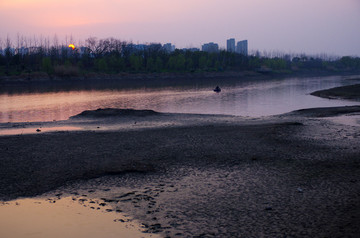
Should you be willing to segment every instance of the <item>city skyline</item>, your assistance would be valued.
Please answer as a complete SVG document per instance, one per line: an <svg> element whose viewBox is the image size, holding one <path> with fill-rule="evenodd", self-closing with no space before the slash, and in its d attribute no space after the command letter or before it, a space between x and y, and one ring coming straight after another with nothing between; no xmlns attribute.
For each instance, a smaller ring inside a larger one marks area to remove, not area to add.
<svg viewBox="0 0 360 238"><path fill-rule="evenodd" d="M226 39L232 38L241 39L246 39L250 42L248 51L280 51L285 53L326 54L342 56L344 55L359 56L360 52L358 24L360 20L360 2L356 0L308 0L298 1L276 0L271 1L259 0L248 1L244 0L205 1L175 0L171 1L161 0L144 1L140 0L99 0L34 0L30 2L25 0L1 0L0 5L0 38L4 38L8 35L15 40L17 33L27 36L37 36L52 37L56 34L61 38L72 35L76 40L83 40L91 36L102 38L112 37L136 43L146 43L157 42L164 44L170 42L180 48L199 48L206 42L217 42L220 48L226 49Z"/></svg>

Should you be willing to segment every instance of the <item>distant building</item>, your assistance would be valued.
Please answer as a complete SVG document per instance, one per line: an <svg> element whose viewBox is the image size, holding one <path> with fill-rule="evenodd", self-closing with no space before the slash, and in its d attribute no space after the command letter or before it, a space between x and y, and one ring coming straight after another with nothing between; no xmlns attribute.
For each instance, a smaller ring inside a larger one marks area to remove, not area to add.
<svg viewBox="0 0 360 238"><path fill-rule="evenodd" d="M146 50L149 52L157 52L165 50L163 49L163 45L159 43L151 43L147 45Z"/></svg>
<svg viewBox="0 0 360 238"><path fill-rule="evenodd" d="M144 44L137 44L129 43L131 44L127 44L123 49L125 51L130 54L135 54L143 51L146 50L147 46Z"/></svg>
<svg viewBox="0 0 360 238"><path fill-rule="evenodd" d="M170 53L174 51L175 51L175 45L172 45L171 43L167 43L163 45L163 49L168 53Z"/></svg>
<svg viewBox="0 0 360 238"><path fill-rule="evenodd" d="M184 48L181 50L185 51L196 52L201 50L198 48Z"/></svg>
<svg viewBox="0 0 360 238"><path fill-rule="evenodd" d="M82 46L78 49L80 50L78 51L80 56L81 56L86 53L90 53L90 52L89 48ZM90 56L91 57L92 57L91 53Z"/></svg>
<svg viewBox="0 0 360 238"><path fill-rule="evenodd" d="M142 44L134 44L133 47L134 50L137 51L142 51L146 50L147 46L148 45Z"/></svg>
<svg viewBox="0 0 360 238"><path fill-rule="evenodd" d="M1 50L0 48L0 54L5 56L8 51L11 55L14 55L16 51L15 52L15 48L6 48Z"/></svg>
<svg viewBox="0 0 360 238"><path fill-rule="evenodd" d="M210 53L215 53L219 52L219 48L218 44L211 42L203 45L202 46L202 51L204 51Z"/></svg>
<svg viewBox="0 0 360 238"><path fill-rule="evenodd" d="M227 51L230 52L235 52L235 39L233 38L229 39L227 41Z"/></svg>
<svg viewBox="0 0 360 238"><path fill-rule="evenodd" d="M60 51L61 53L66 54L71 53L73 51L72 48L71 48L67 46L61 46ZM38 52L38 48L34 47L32 50L30 47L30 52L33 53Z"/></svg>
<svg viewBox="0 0 360 238"><path fill-rule="evenodd" d="M20 47L22 48L17 49L17 54L21 55L25 55L29 53L29 49L24 47Z"/></svg>
<svg viewBox="0 0 360 238"><path fill-rule="evenodd" d="M237 44L236 49L236 53L241 54L247 56L248 54L248 41L246 40L242 40L244 41L239 41Z"/></svg>

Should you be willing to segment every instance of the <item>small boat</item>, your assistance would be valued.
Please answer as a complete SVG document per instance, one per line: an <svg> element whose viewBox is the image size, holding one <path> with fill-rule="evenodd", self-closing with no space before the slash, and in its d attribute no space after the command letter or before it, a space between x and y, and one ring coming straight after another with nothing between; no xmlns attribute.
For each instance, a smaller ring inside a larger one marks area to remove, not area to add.
<svg viewBox="0 0 360 238"><path fill-rule="evenodd" d="M221 90L219 86L216 86L216 87L213 91L218 93L222 91Z"/></svg>

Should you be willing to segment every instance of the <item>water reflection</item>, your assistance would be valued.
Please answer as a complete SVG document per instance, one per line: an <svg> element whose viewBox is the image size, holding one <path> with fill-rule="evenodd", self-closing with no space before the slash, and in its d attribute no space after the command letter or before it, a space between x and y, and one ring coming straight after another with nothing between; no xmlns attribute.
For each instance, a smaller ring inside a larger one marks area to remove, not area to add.
<svg viewBox="0 0 360 238"><path fill-rule="evenodd" d="M249 80L245 81L239 80L230 80L220 83L197 81L184 83L184 85L174 84L176 85L142 84L138 83L132 86L120 84L88 85L84 88L75 86L71 89L70 85L58 87L46 88L39 91L29 88L21 90L10 90L0 94L0 122L41 121L66 120L70 116L80 113L85 110L92 110L109 107L120 108L150 109L162 112L236 115L256 117L285 113L294 110L312 107L324 107L350 105L356 105L360 103L347 101L322 99L308 94L317 90L357 83L350 80L344 80L340 77L323 77L321 78L305 78L299 79L295 78L276 80ZM219 84L222 89L221 93L213 93L214 84Z"/></svg>
<svg viewBox="0 0 360 238"><path fill-rule="evenodd" d="M73 201L71 197L58 199L44 199L40 198L24 199L8 202L0 202L0 237L22 238L27 237L46 238L51 237L55 238L72 237L85 237L89 238L108 237L159 237L154 234L145 234L141 232L139 223L127 221L126 223L116 222L120 219L129 220L119 213L97 210L93 210L86 207L77 202Z"/></svg>

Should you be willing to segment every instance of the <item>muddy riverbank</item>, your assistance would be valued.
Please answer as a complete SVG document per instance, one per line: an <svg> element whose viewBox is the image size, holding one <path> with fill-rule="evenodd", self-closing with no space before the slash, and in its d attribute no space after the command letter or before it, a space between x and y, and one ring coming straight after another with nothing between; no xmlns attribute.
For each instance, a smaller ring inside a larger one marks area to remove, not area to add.
<svg viewBox="0 0 360 238"><path fill-rule="evenodd" d="M317 91L310 94L312 95L325 98L334 99L342 99L360 101L360 84L354 84L356 85L351 85L347 86L337 87L329 89Z"/></svg>
<svg viewBox="0 0 360 238"><path fill-rule="evenodd" d="M110 211L121 210L142 223L147 232L155 232L172 237L235 237L260 237L290 236L295 237L337 237L342 236L355 237L360 231L360 181L358 177L360 170L360 140L359 127L336 123L327 119L326 115L320 118L299 112L280 116L252 119L232 116L210 115L139 113L122 115L121 111L107 112L99 111L103 116L97 117L85 115L62 122L48 122L46 126L82 125L83 130L8 136L0 136L0 199L5 200L48 193L63 197L72 196L76 199L83 199L90 209L90 201L98 201L94 204L103 203ZM360 109L341 112L356 116Z"/></svg>

